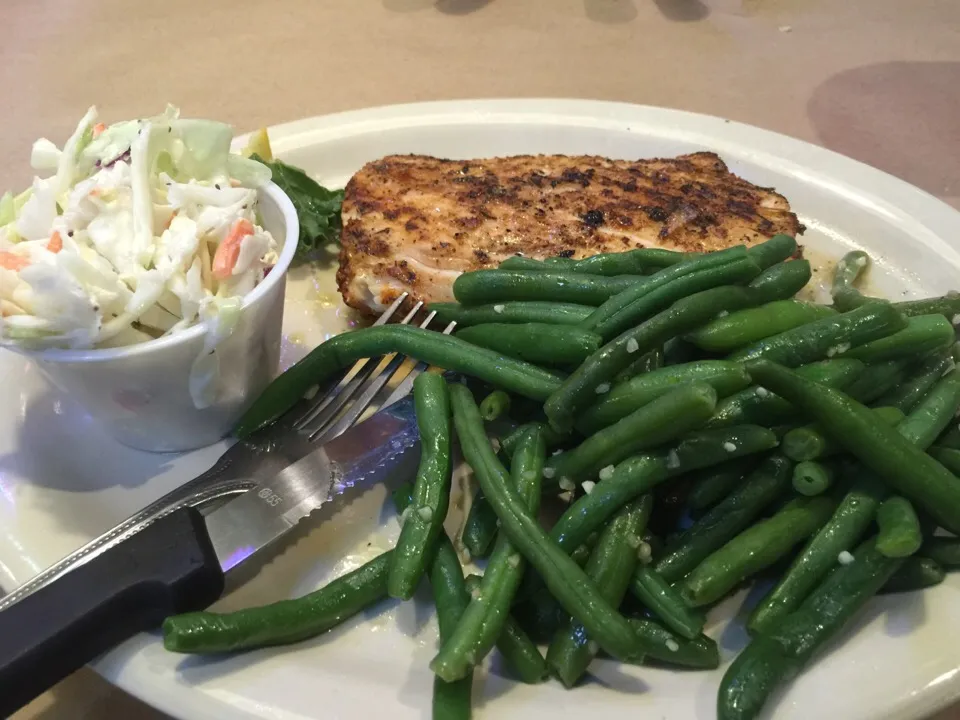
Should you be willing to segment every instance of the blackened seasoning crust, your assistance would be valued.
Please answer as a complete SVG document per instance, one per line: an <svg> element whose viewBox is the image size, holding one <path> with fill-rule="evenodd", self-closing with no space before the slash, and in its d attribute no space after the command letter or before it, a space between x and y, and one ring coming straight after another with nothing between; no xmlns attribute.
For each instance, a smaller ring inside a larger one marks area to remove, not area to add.
<svg viewBox="0 0 960 720"><path fill-rule="evenodd" d="M446 160L423 156L389 156L364 166L347 184L343 206L343 225L338 284L347 304L375 314L404 290L425 301L452 301L452 283L460 272L493 267L514 254L541 259L560 256L578 259L603 252L619 252L645 246L687 251L711 251L739 244L753 245L781 232L797 236L803 230L785 198L770 189L758 187L732 174L717 154L704 152L672 158L629 161L590 156L520 156L482 160Z"/></svg>

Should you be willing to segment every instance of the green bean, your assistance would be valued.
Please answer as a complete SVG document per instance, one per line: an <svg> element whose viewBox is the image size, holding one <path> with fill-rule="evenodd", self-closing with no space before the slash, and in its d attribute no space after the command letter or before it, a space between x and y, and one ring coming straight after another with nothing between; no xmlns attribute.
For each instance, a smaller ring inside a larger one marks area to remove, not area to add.
<svg viewBox="0 0 960 720"><path fill-rule="evenodd" d="M470 720L472 713L470 704L473 679L472 674L452 683L447 683L438 677L434 676L432 704L432 720Z"/></svg>
<svg viewBox="0 0 960 720"><path fill-rule="evenodd" d="M754 386L734 394L720 401L714 416L708 423L708 427L724 427L730 425L749 423L772 426L794 419L797 412L788 402L761 386ZM865 366L861 361L845 358L838 358L803 365L796 369L797 373L806 378L833 387L848 387L864 370Z"/></svg>
<svg viewBox="0 0 960 720"><path fill-rule="evenodd" d="M851 310L864 304L867 300L855 287L855 283L869 263L869 256L864 251L851 251L844 255L835 267L832 288L832 294L835 306L843 312Z"/></svg>
<svg viewBox="0 0 960 720"><path fill-rule="evenodd" d="M576 482L594 479L601 468L614 464L642 450L659 446L703 424L712 414L716 405L716 390L702 382L679 386L638 409L610 426L592 435L577 447L550 458L545 469L545 478L556 478L562 490L571 490Z"/></svg>
<svg viewBox="0 0 960 720"><path fill-rule="evenodd" d="M665 309L675 302L694 293L726 285L736 285L747 282L760 273L760 267L747 257L716 267L703 269L674 279L660 287L653 289L616 312L598 320L589 329L607 340L641 323L656 313ZM589 325L586 320L581 326Z"/></svg>
<svg viewBox="0 0 960 720"><path fill-rule="evenodd" d="M796 254L798 247L795 239L791 236L783 234L776 234L768 240L748 248L748 256L764 269L771 267L786 260Z"/></svg>
<svg viewBox="0 0 960 720"><path fill-rule="evenodd" d="M570 619L562 607L542 584L535 584L530 593L524 593L522 588L518 594L519 598L513 609L513 615L524 632L535 642L541 644L549 643L561 626ZM590 553L585 547L583 552L570 556L577 566L582 567L580 560L585 565Z"/></svg>
<svg viewBox="0 0 960 720"><path fill-rule="evenodd" d="M748 528L709 555L691 571L683 581L681 592L691 605L700 606L712 604L725 596L742 582L786 556L793 547L812 535L826 523L836 508L836 502L822 495L817 497L797 499L773 516Z"/></svg>
<svg viewBox="0 0 960 720"><path fill-rule="evenodd" d="M700 471L691 488L688 498L688 505L692 511L704 511L719 502L731 492L756 465L756 458L748 456L712 467Z"/></svg>
<svg viewBox="0 0 960 720"><path fill-rule="evenodd" d="M544 258L542 262L545 264L564 269L572 269L578 261L570 257L558 254Z"/></svg>
<svg viewBox="0 0 960 720"><path fill-rule="evenodd" d="M757 716L768 698L780 683L793 675L831 638L836 635L884 584L904 561L881 556L871 544L856 551L854 561L836 569L799 608L774 627L770 635L755 638L727 670L722 680L718 697L718 720L748 720Z"/></svg>
<svg viewBox="0 0 960 720"><path fill-rule="evenodd" d="M953 419L960 408L960 369L954 368L941 378L929 392L897 427L900 434L909 441L921 448L925 449L931 445Z"/></svg>
<svg viewBox="0 0 960 720"><path fill-rule="evenodd" d="M813 460L798 462L794 469L792 481L794 489L802 495L811 497L825 493L833 484L835 475L834 466Z"/></svg>
<svg viewBox="0 0 960 720"><path fill-rule="evenodd" d="M944 296L917 300L899 302L894 305L904 315L910 317L919 315L938 314L943 315L952 322L960 311L960 294L951 291Z"/></svg>
<svg viewBox="0 0 960 720"><path fill-rule="evenodd" d="M431 563L429 575L437 616L441 644L447 640L452 633L469 601L459 560L456 551L446 534L441 534ZM472 674L449 684L434 676L432 706L434 719L439 720L469 720L471 713ZM413 500L413 487L407 483L393 492L393 499L398 512L403 513Z"/></svg>
<svg viewBox="0 0 960 720"><path fill-rule="evenodd" d="M765 270L749 283L748 290L754 303L761 304L790 298L797 294L809 281L812 275L812 271L809 261L800 259L777 263Z"/></svg>
<svg viewBox="0 0 960 720"><path fill-rule="evenodd" d="M716 642L702 634L693 639L688 639L675 635L655 622L642 618L634 618L629 621L636 635L641 638L646 652L644 657L668 664L698 669L714 669L719 667L720 661L719 649Z"/></svg>
<svg viewBox="0 0 960 720"><path fill-rule="evenodd" d="M496 642L504 627L504 622L525 569L522 558L508 537L500 534L477 593L473 597L451 637L442 646L430 665L433 672L446 682L457 680L468 674L474 666L480 663ZM544 442L538 430L534 429L521 440L513 458L511 473L515 496L528 513L537 514L540 500L540 483L545 451Z"/></svg>
<svg viewBox="0 0 960 720"><path fill-rule="evenodd" d="M457 303L432 303L428 306L429 310L437 313L436 318L439 324L454 322L461 328L475 325L491 323L547 323L557 325L577 325L595 310L592 306L575 304L538 301L506 301L502 303L484 305L464 306Z"/></svg>
<svg viewBox="0 0 960 720"><path fill-rule="evenodd" d="M517 677L523 682L529 684L537 684L547 679L550 674L543 656L533 641L523 629L514 617L508 615L504 622L503 629L496 643L497 648ZM471 592L480 592L481 576L471 575L466 580L467 589Z"/></svg>
<svg viewBox="0 0 960 720"><path fill-rule="evenodd" d="M591 637L605 650L616 658L635 656L640 650L627 622L601 595L578 565L545 534L534 515L528 512L516 494L509 488L507 479L486 437L476 404L468 389L460 384L450 388L455 425L465 459L476 473L481 487L501 521L501 530L540 575L550 592L570 615L582 623Z"/></svg>
<svg viewBox="0 0 960 720"><path fill-rule="evenodd" d="M756 605L749 618L747 625L748 631L754 635L770 632L781 620L799 607L807 597L836 565L841 554L848 551L857 543L873 521L876 510L887 493L886 489L869 474L860 470L853 487L845 496L832 517L797 557L775 586Z"/></svg>
<svg viewBox="0 0 960 720"><path fill-rule="evenodd" d="M790 485L792 462L779 455L773 455L765 460L745 481L726 498L667 544L663 555L656 563L655 568L667 581L672 582L684 576L695 568L712 553L753 523L767 506L786 492Z"/></svg>
<svg viewBox="0 0 960 720"><path fill-rule="evenodd" d="M669 477L663 460L646 455L638 455L622 462L614 468L610 475L601 479L589 492L582 496L565 511L550 531L550 536L563 551L570 552L583 544L590 534L598 529L622 507L641 495L649 491Z"/></svg>
<svg viewBox="0 0 960 720"><path fill-rule="evenodd" d="M680 385L693 382L705 383L713 387L718 397L725 397L748 386L752 380L740 364L727 361L712 361L708 360L679 365L663 367L637 376L627 381L614 386L599 402L585 411L578 419L576 425L580 433L588 435L612 424L637 409Z"/></svg>
<svg viewBox="0 0 960 720"><path fill-rule="evenodd" d="M751 641L745 650L739 653L725 673L721 682L717 699L717 720L754 720L760 713L767 699L781 683L788 681L797 673L796 663L787 657L779 644L763 636L758 636Z"/></svg>
<svg viewBox="0 0 960 720"><path fill-rule="evenodd" d="M767 428L753 425L740 425L714 429L701 430L688 434L672 447L665 455L666 465L672 475L718 465L727 461L764 452L775 447L779 441L774 432Z"/></svg>
<svg viewBox="0 0 960 720"><path fill-rule="evenodd" d="M592 331L600 324L645 295L666 285L677 278L706 269L715 268L747 257L747 251L742 245L715 253L711 253L686 262L678 263L653 274L625 291L608 299L580 324L584 329Z"/></svg>
<svg viewBox="0 0 960 720"><path fill-rule="evenodd" d="M811 540L777 584L756 606L748 622L748 629L751 633L766 632L777 624L781 618L798 607L805 598L836 564L839 554L849 550L862 536L873 521L878 508L888 492L868 471L858 469L852 489L846 495L834 515L824 528Z"/></svg>
<svg viewBox="0 0 960 720"><path fill-rule="evenodd" d="M811 461L821 458L829 457L841 452L841 448L814 423L787 431L781 442L781 451L792 460L799 462ZM875 407L870 410L878 420L892 427L904 420L904 414L898 408L884 407Z"/></svg>
<svg viewBox="0 0 960 720"><path fill-rule="evenodd" d="M440 640L441 644L451 635L467 605L469 597L465 591L462 573L456 553L452 546L448 542L439 548L431 569L431 581L437 613ZM436 720L468 720L471 716L471 697L473 678L472 673L452 683L447 683L438 677L434 676L432 703L432 717Z"/></svg>
<svg viewBox="0 0 960 720"><path fill-rule="evenodd" d="M471 376L510 392L537 400L543 400L560 386L560 380L557 376L540 368L470 344L460 339L436 332L403 325L389 325L366 328L341 334L327 340L273 381L244 414L233 430L234 435L242 439L275 420L288 410L313 387L324 383L336 372L363 358L377 357L390 352L397 352L427 363Z"/></svg>
<svg viewBox="0 0 960 720"><path fill-rule="evenodd" d="M835 316L837 312L827 306L794 300L781 300L768 303L757 307L740 310L714 320L694 332L687 335L687 339L702 349L718 353L731 352L746 345L796 327L827 317Z"/></svg>
<svg viewBox="0 0 960 720"><path fill-rule="evenodd" d="M907 363L902 360L868 364L859 377L843 389L851 397L863 404L871 404L896 387L904 380Z"/></svg>
<svg viewBox="0 0 960 720"><path fill-rule="evenodd" d="M615 275L639 273L645 273L651 270L660 269L693 259L690 253L683 253L656 248L642 248L623 252L604 253L585 258L575 262L574 267L577 272L593 273L603 275Z"/></svg>
<svg viewBox="0 0 960 720"><path fill-rule="evenodd" d="M950 322L940 315L922 315L908 318L906 328L863 344L850 350L850 356L871 363L888 360L911 359L948 347L955 342L955 331Z"/></svg>
<svg viewBox="0 0 960 720"><path fill-rule="evenodd" d="M638 326L625 332L601 348L576 369L548 399L545 405L545 413L555 429L562 431L572 427L574 418L593 401L599 391L607 391L615 375L632 361L633 354L646 352L716 316L717 312L744 307L748 302L744 288L726 286L704 291L687 297Z"/></svg>
<svg viewBox="0 0 960 720"><path fill-rule="evenodd" d="M387 577L393 551L387 551L353 571L300 598L283 600L263 606L226 613L203 611L186 613L166 618L162 625L164 648L173 652L201 654L217 654L255 648L295 643L318 635L327 631L386 597L387 593Z"/></svg>
<svg viewBox="0 0 960 720"><path fill-rule="evenodd" d="M920 524L917 515L909 501L899 496L891 496L878 507L876 519L879 531L876 546L876 550L887 557L896 558L906 557L915 553L919 550L923 540Z"/></svg>
<svg viewBox="0 0 960 720"><path fill-rule="evenodd" d="M520 255L514 255L505 259L498 265L498 269L505 270L540 271L563 269L571 272L576 261L566 258L556 258L559 260L570 260L570 263L559 263L549 264L542 260Z"/></svg>
<svg viewBox="0 0 960 720"><path fill-rule="evenodd" d="M787 399L821 425L837 442L885 481L888 485L925 510L944 528L953 532L960 532L960 482L939 463L905 438L896 430L879 423L866 408L839 391L807 381L786 369L768 361L756 361L748 364L747 369L755 379Z"/></svg>
<svg viewBox="0 0 960 720"><path fill-rule="evenodd" d="M491 549L498 530L498 520L492 508L483 496L482 492L478 489L474 494L467 517L461 535L461 542L469 552L472 558L482 558L487 557Z"/></svg>
<svg viewBox="0 0 960 720"><path fill-rule="evenodd" d="M608 276L631 274L642 274L652 269L667 267L691 259L691 254L653 248L643 248L620 252L603 253L577 260L553 257L542 261L522 256L512 256L500 264L500 269L544 270L559 266L567 271Z"/></svg>
<svg viewBox="0 0 960 720"><path fill-rule="evenodd" d="M952 423L941 435L936 441L937 446L944 449L960 449L960 426L956 423Z"/></svg>
<svg viewBox="0 0 960 720"><path fill-rule="evenodd" d="M499 268L537 271L553 269L562 269L566 271L607 276L630 274L643 274L651 270L655 270L693 259L698 254L677 252L655 248L642 248L620 252L603 253L576 260L569 258L553 257L542 260L516 255L507 259L500 264Z"/></svg>
<svg viewBox="0 0 960 720"><path fill-rule="evenodd" d="M922 399L944 374L955 367L956 363L947 351L933 354L922 362L915 369L911 368L909 376L901 383L887 392L876 401L879 406L897 407L905 413L910 412L917 403Z"/></svg>
<svg viewBox="0 0 960 720"><path fill-rule="evenodd" d="M423 373L414 380L413 387L417 423L421 442L421 452L412 505L405 512L406 516L392 557L387 584L388 596L406 600L411 598L426 569L438 538L442 532L448 508L452 467L451 454L451 422L449 398L446 382L442 376L434 373Z"/></svg>
<svg viewBox="0 0 960 720"><path fill-rule="evenodd" d="M843 627L853 616L886 582L904 562L901 558L888 558L877 551L875 539L865 543L853 553L854 561L839 567L803 603L798 610L785 619L771 635L783 648L787 655L802 665L807 663L824 642Z"/></svg>
<svg viewBox="0 0 960 720"><path fill-rule="evenodd" d="M680 593L674 588L654 569L642 564L635 571L629 587L634 596L670 630L689 640L693 640L701 634L705 621L704 616L688 607Z"/></svg>
<svg viewBox="0 0 960 720"><path fill-rule="evenodd" d="M555 431L546 422L535 422L519 426L501 440L501 450L508 458L512 456L520 440L529 430L534 424L543 437L548 450L554 448L564 440L564 437Z"/></svg>
<svg viewBox="0 0 960 720"><path fill-rule="evenodd" d="M676 337L664 342L663 346L664 360L664 365L680 365L705 359L702 352L695 346L679 337Z"/></svg>
<svg viewBox="0 0 960 720"><path fill-rule="evenodd" d="M827 454L828 449L832 449L836 453L837 449L831 442L814 424L792 429L786 432L781 442L783 454L797 462L805 462L814 460Z"/></svg>
<svg viewBox="0 0 960 720"><path fill-rule="evenodd" d="M605 528L586 566L586 573L606 601L615 607L619 606L626 592L637 563L637 546L653 507L653 498L648 494L632 502L620 511L610 524ZM589 632L578 621L571 619L555 636L548 649L546 660L547 664L566 687L573 687L586 670L599 648L590 638Z"/></svg>
<svg viewBox="0 0 960 720"><path fill-rule="evenodd" d="M923 544L920 551L920 555L936 562L944 568L951 570L960 568L960 538L935 536L927 539Z"/></svg>
<svg viewBox="0 0 960 720"><path fill-rule="evenodd" d="M617 374L613 381L618 384L631 379L638 375L660 369L664 364L665 358L663 348L655 348L645 353Z"/></svg>
<svg viewBox="0 0 960 720"><path fill-rule="evenodd" d="M944 449L960 449L960 425L953 423L946 429L936 441L937 446Z"/></svg>
<svg viewBox="0 0 960 720"><path fill-rule="evenodd" d="M485 421L490 422L509 412L511 402L509 395L501 390L495 390L486 396L480 403L480 412Z"/></svg>
<svg viewBox="0 0 960 720"><path fill-rule="evenodd" d="M960 474L960 450L936 446L929 449L929 454L934 458L952 473L956 475Z"/></svg>
<svg viewBox="0 0 960 720"><path fill-rule="evenodd" d="M644 276L623 275L614 277L583 274L551 269L540 272L495 269L474 271L460 274L453 283L453 292L457 301L466 305L504 302L513 300L546 301L600 306L609 298L644 281Z"/></svg>
<svg viewBox="0 0 960 720"><path fill-rule="evenodd" d="M741 361L765 359L792 367L849 351L849 357L864 359L849 349L902 331L908 322L888 303L872 302L850 312L824 318L777 334L752 344L732 354L729 359Z"/></svg>
<svg viewBox="0 0 960 720"><path fill-rule="evenodd" d="M927 557L913 556L904 559L902 565L889 579L880 590L880 594L886 594L915 591L935 586L943 582L945 578L945 570L935 561Z"/></svg>
<svg viewBox="0 0 960 720"><path fill-rule="evenodd" d="M457 332L456 336L465 341L514 358L536 364L560 366L577 365L598 349L601 342L600 336L575 326L538 323L509 324L505 323L488 323L468 327Z"/></svg>

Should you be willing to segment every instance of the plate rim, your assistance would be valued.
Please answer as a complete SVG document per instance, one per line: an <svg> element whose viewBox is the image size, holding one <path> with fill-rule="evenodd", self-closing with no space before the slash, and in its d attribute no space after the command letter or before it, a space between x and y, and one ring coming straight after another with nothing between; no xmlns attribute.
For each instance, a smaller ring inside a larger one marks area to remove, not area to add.
<svg viewBox="0 0 960 720"><path fill-rule="evenodd" d="M450 100L376 106L304 118L267 127L275 154L281 156L288 150L376 129L423 126L442 121L449 123L503 122L568 125L579 120L592 127L634 131L643 126L656 127L659 136L700 144L722 155L725 147L737 146L739 155L749 146L751 162L801 176L858 204L868 204L898 226L909 219L913 235L921 226L938 247L951 250L960 266L960 211L928 192L882 170L813 143L745 123L706 114L661 107L609 101L544 97L517 99L502 98ZM145 635L120 658L116 651L90 665L107 681L172 717L190 720L222 717L225 709L238 718L259 717L197 689L178 683L175 676L152 672L149 663L137 664L137 649L158 640L156 634ZM960 682L952 691L914 693L911 707L919 712L932 712L960 698ZM235 147L245 143L250 132L234 138ZM862 185L856 180L865 174L869 181ZM888 199L896 197L896 206Z"/></svg>

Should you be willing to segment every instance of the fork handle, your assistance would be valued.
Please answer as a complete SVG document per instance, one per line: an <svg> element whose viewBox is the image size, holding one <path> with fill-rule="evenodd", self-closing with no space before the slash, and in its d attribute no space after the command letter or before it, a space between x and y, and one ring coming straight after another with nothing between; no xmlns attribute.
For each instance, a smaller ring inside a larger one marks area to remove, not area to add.
<svg viewBox="0 0 960 720"><path fill-rule="evenodd" d="M130 537L152 523L183 506L197 507L210 500L244 492L257 484L253 478L236 478L227 472L235 464L228 459L229 450L213 466L193 480L181 485L96 538L71 553L13 590L7 595L0 598L0 613L61 576L93 558L102 554L118 543Z"/></svg>
<svg viewBox="0 0 960 720"><path fill-rule="evenodd" d="M181 508L16 603L0 613L0 717L6 717L84 665L138 633L155 628L169 615L206 608L223 592L224 578L200 512L192 508Z"/></svg>

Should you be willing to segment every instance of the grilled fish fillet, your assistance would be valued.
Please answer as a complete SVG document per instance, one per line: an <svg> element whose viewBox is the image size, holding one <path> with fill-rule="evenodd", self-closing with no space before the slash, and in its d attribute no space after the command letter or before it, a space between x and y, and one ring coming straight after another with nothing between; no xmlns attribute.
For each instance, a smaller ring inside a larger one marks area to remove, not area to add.
<svg viewBox="0 0 960 720"><path fill-rule="evenodd" d="M589 156L522 156L464 161L411 155L385 157L363 167L347 184L342 211L343 224L338 285L347 305L377 315L404 290L423 301L453 301L452 284L461 272L494 267L514 253L540 259L555 256L579 258L649 246L684 251L711 251L737 244L753 245L781 232L795 236L803 230L785 198L770 189L758 187L732 174L718 155L707 151L673 158L628 161Z"/></svg>

